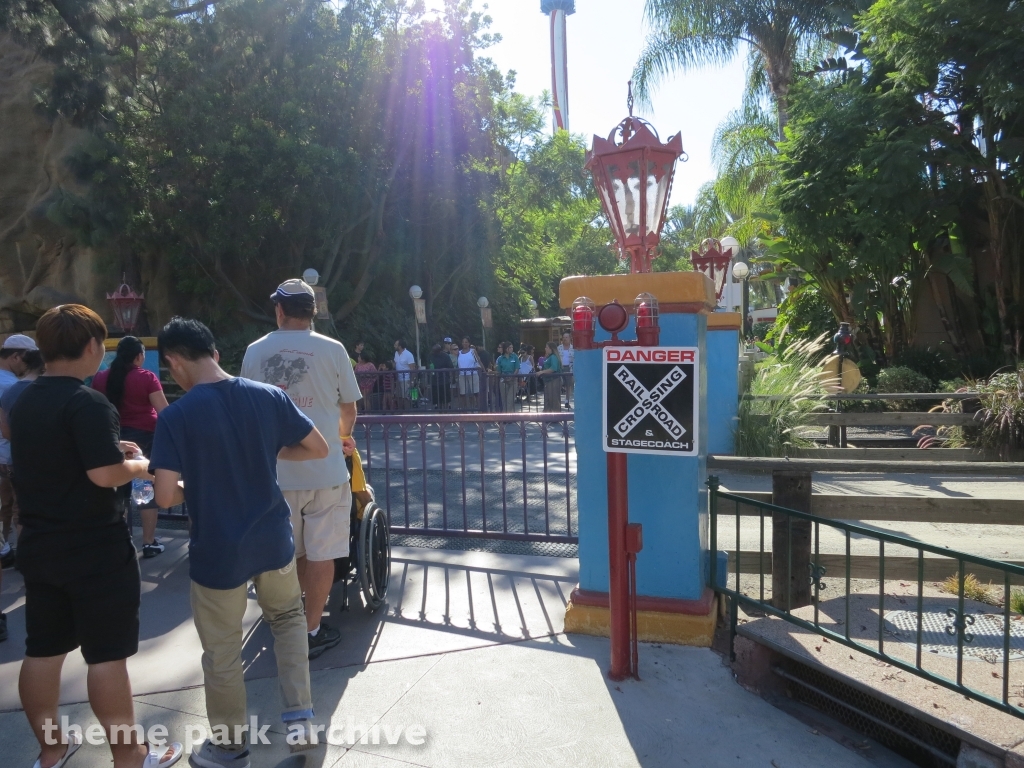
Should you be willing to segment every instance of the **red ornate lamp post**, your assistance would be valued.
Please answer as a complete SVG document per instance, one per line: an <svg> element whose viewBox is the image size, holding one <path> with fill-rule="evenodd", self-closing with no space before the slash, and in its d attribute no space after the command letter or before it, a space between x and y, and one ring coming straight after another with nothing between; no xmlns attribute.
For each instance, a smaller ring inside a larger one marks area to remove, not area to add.
<svg viewBox="0 0 1024 768"><path fill-rule="evenodd" d="M604 139L594 135L592 149L587 153L586 168L590 170L622 259L629 257L633 274L651 273L651 262L656 257L669 200L676 162L684 154L680 133L663 143L650 123L633 116L633 96L630 82L627 103L630 114ZM635 562L642 547L641 525L629 522L627 454L608 450L606 459L608 497L610 677L615 680L638 675ZM660 333L658 301L651 293L643 292L633 301L637 342L620 340L617 335L629 325L629 311L616 300L597 309L589 298L578 297L572 307L574 345L580 352L602 346L658 346ZM595 319L612 339L595 343Z"/></svg>
<svg viewBox="0 0 1024 768"><path fill-rule="evenodd" d="M125 281L114 293L107 293L107 299L110 305L116 322L125 333L131 333L135 328L144 298L144 294L136 294Z"/></svg>
<svg viewBox="0 0 1024 768"><path fill-rule="evenodd" d="M721 300L723 294L730 263L732 257L731 250L723 248L720 240L709 238L702 241L697 251L691 251L691 255L694 271L701 272L711 279L715 286L717 300Z"/></svg>
<svg viewBox="0 0 1024 768"><path fill-rule="evenodd" d="M663 144L651 124L632 115L633 100L630 82L628 101L629 115L604 139L594 135L592 149L587 153L586 168L590 170L601 199L603 209L615 236L621 259L631 258L631 273L648 273L658 245L667 210L676 161L683 153L681 135L677 133Z"/></svg>

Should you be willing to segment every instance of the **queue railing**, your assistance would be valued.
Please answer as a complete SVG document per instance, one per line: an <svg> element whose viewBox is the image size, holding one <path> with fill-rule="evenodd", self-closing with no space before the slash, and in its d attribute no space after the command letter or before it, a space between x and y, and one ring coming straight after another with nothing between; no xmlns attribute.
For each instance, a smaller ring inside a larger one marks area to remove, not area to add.
<svg viewBox="0 0 1024 768"><path fill-rule="evenodd" d="M355 431L364 469L378 501L388 512L392 532L428 536L467 537L567 543L578 542L573 414L566 413L499 414L411 413L360 416Z"/></svg>
<svg viewBox="0 0 1024 768"><path fill-rule="evenodd" d="M708 478L711 553L717 553L723 542L722 517L734 517L735 554L726 574L719 573L718 557L710 557L710 584L729 600L731 658L739 621L739 607L779 619L1014 716L1024 718L1024 710L1010 698L1019 698L1020 683L1011 683L1011 660L1024 659L1024 591L1012 588L1024 583L1024 568L845 521L830 519L721 491L717 476ZM887 552L916 552L917 578L887 578ZM853 550L877 546L877 576L867 581L853 570ZM944 593L925 574L936 572L936 557L948 563L949 578L944 581ZM801 564L794 538L811 536L811 562ZM971 568L998 575L994 584L982 585L969 572ZM834 567L838 550L844 566L838 577L829 575L825 559ZM797 605L795 595L810 584L810 605ZM965 670L965 659L989 662ZM769 521L770 550L766 549L765 520ZM742 523L757 518L756 528ZM773 550L781 546L786 550L782 557ZM772 536L782 528L785 537ZM765 577L770 574L767 594ZM756 552L748 549L756 541ZM773 571L784 567L784 575Z"/></svg>
<svg viewBox="0 0 1024 768"><path fill-rule="evenodd" d="M363 412L379 414L412 413L428 411L458 413L533 413L571 410L573 399L573 380L571 372L543 374L539 372L505 374L479 369L424 369L416 371L364 371L356 374L363 397L360 406Z"/></svg>

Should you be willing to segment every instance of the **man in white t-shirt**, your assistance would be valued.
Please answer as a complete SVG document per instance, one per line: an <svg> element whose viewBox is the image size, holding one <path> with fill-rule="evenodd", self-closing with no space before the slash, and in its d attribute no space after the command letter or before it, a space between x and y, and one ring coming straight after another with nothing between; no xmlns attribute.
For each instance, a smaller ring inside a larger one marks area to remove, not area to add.
<svg viewBox="0 0 1024 768"><path fill-rule="evenodd" d="M399 396L402 402L401 409L406 410L410 407L409 393L411 386L410 372L418 369L414 356L406 347L404 340L399 339L394 342L394 362L398 380Z"/></svg>
<svg viewBox="0 0 1024 768"><path fill-rule="evenodd" d="M352 434L356 419L356 401L362 397L348 354L342 343L311 330L316 309L313 289L301 279L290 279L281 284L272 296L279 329L250 344L246 351L241 372L242 377L280 387L322 433L330 449L327 458L302 462L286 461L278 462L278 482L291 511L299 584L305 594L305 608L309 638L309 659L313 659L340 642L340 631L320 620L334 581L334 559L349 556L349 534L352 499L349 475L344 456L356 447Z"/></svg>

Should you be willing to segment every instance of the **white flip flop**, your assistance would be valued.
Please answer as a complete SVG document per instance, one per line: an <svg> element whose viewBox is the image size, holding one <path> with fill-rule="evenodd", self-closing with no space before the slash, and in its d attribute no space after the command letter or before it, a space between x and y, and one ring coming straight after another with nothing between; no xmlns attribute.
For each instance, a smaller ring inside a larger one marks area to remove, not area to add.
<svg viewBox="0 0 1024 768"><path fill-rule="evenodd" d="M63 768L67 762L80 747L82 743L79 731L70 731L68 734L68 741L66 753L58 762L54 764L53 768ZM33 768L41 768L41 758L37 758L34 764Z"/></svg>
<svg viewBox="0 0 1024 768"><path fill-rule="evenodd" d="M143 763L142 768L168 768L176 763L181 757L183 753L183 745L178 742L173 742L160 747L149 745L149 752ZM169 748L172 752L171 757L163 761L160 760Z"/></svg>

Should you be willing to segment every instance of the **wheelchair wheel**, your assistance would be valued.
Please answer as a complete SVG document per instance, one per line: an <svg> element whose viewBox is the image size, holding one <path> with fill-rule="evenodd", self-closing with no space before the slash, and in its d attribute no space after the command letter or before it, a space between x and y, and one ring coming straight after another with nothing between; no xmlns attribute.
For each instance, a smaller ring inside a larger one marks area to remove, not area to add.
<svg viewBox="0 0 1024 768"><path fill-rule="evenodd" d="M390 576L391 553L389 538L389 526L386 512L373 501L365 507L357 539L358 575L360 585L367 607L374 611L380 607L386 599Z"/></svg>

